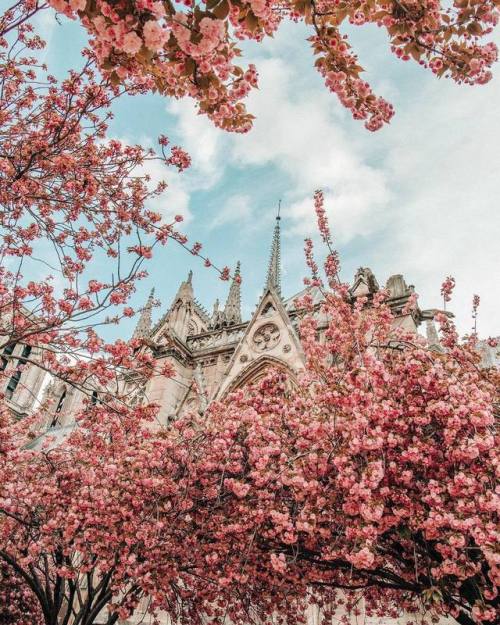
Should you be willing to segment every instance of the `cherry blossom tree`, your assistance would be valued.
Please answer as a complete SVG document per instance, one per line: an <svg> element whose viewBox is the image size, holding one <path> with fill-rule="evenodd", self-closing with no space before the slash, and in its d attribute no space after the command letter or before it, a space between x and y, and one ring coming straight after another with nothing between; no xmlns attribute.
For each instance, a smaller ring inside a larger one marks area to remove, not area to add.
<svg viewBox="0 0 500 625"><path fill-rule="evenodd" d="M175 98L187 96L194 98L201 112L207 114L217 126L232 131L247 132L253 122L242 101L257 84L257 70L251 63L246 69L237 64L241 53L237 43L247 40L261 41L273 35L285 21L302 22L311 29L310 43L315 57L315 66L323 77L326 85L352 113L354 118L364 120L366 128L373 131L388 123L393 115L393 107L381 97L374 94L368 83L361 76L363 70L349 42L347 27L375 24L386 31L392 53L404 61L413 60L440 77L445 76L459 83L484 85L491 77L490 67L497 57L497 48L489 37L498 20L499 0L456 0L452 2L403 0L124 0L115 3L101 0L46 0L54 9L73 19L79 19L87 31L101 69L114 84L130 82ZM45 6L43 0L22 0L23 10L27 14Z"/></svg>
<svg viewBox="0 0 500 625"><path fill-rule="evenodd" d="M2 486L0 493L0 597L3 601L0 622L58 625L65 623L88 625L98 622L110 625L130 614L147 588L152 602L158 593L163 603L175 605L176 587L183 575L183 559L172 554L171 561L177 563L176 568L156 557L163 542L163 525L173 522L178 511L172 505L172 500L179 500L179 486L174 482L177 471L169 441L144 426L153 418L154 410L150 407L128 410L118 400L96 407L88 406L77 418L78 426L62 444L54 444L50 437L32 448L18 445L29 432L26 420L13 425L4 411L0 431L3 438L0 459Z"/></svg>
<svg viewBox="0 0 500 625"><path fill-rule="evenodd" d="M271 614L281 622L305 622L308 605L316 606L324 623L334 617L347 622L349 615L396 617L404 610L420 621L448 614L463 625L494 623L498 615L498 441L497 431L499 372L479 369L474 335L461 342L447 314L438 313L442 344L432 349L416 334L395 328L385 292L352 300L347 286L339 281L339 264L328 229L321 194L315 196L320 230L328 251L323 284L310 242L305 252L312 274L310 285L323 291L324 300L319 309L308 294L302 300L301 338L306 359L304 371L295 378L273 371L255 387L247 387L210 406L206 415L187 415L168 428L151 427L155 406L132 407L117 394L98 405L86 404L75 417L78 425L63 442L45 436L27 444L34 432L37 416L15 423L3 412L0 430L0 561L12 574L0 592L14 599L8 618L21 621L28 605L38 623L113 623L139 609L183 623L267 621ZM417 303L412 297L403 312L410 315Z"/></svg>
<svg viewBox="0 0 500 625"><path fill-rule="evenodd" d="M334 615L347 620L350 614L396 618L404 611L433 618L446 614L464 625L499 622L498 437L498 370L480 370L475 335L462 342L446 313L436 314L441 332L441 348L431 350L423 338L395 327L385 292L352 300L347 286L338 281L338 259L332 247L321 194L316 195L316 207L323 239L330 249L325 264L328 286L323 286L309 241L306 254L313 276L311 285L323 289L324 301L317 310L310 295L304 296L301 337L306 359L305 370L295 381L281 371L272 373L255 387L239 390L226 400L212 405L204 419L188 418L177 427L191 432L196 444L190 471L191 486L187 493L195 520L195 539L214 581L222 585L231 605L231 619L238 621L253 609L282 615L290 621L305 613L307 602L318 605L325 623ZM403 312L410 315L416 304L412 297ZM449 277L443 290L451 296ZM327 325L321 334L318 329L321 319Z"/></svg>
<svg viewBox="0 0 500 625"><path fill-rule="evenodd" d="M190 165L190 158L179 146L170 146L167 137L160 137L158 152L108 138L111 102L130 87L112 87L106 79L96 79L94 56L86 51L82 68L58 82L36 58L44 44L28 20L41 3L20 3L3 14L0 23L0 260L0 380L9 379L17 386L23 369L34 363L54 375L64 376L88 395L100 385L107 385L127 368L139 366L141 375L152 365L146 355L133 356L138 344L121 341L110 343L99 337L99 325L115 323L135 313L129 302L138 281L146 276L144 262L151 258L154 248L171 240L202 258L200 243L189 245L186 237L176 229L182 217L177 215L169 222L150 208L152 198L165 197L165 213L176 214L167 204L166 183L152 185L147 172L148 163L157 161L182 171ZM230 270L217 268L222 279L228 279Z"/></svg>

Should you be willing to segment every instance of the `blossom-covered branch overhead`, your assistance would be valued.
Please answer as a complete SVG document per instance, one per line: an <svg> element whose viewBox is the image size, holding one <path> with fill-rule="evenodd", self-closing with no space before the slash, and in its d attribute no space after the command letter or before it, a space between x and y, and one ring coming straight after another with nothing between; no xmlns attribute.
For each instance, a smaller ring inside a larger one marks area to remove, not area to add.
<svg viewBox="0 0 500 625"><path fill-rule="evenodd" d="M114 84L129 83L176 98L188 96L196 100L200 112L208 115L217 126L230 131L247 132L252 126L252 115L246 111L243 100L258 83L257 68L251 64L246 68L240 66L241 51L237 43L247 40L261 41L273 35L286 20L305 23L311 30L310 42L315 58L315 66L323 77L327 87L352 114L355 119L363 120L369 130L377 130L390 121L395 111L383 97L375 94L362 76L363 70L345 32L347 25L361 27L367 24L375 24L386 32L392 52L403 61L414 60L437 76L450 78L458 83L483 84L490 80L492 63L497 60L497 47L488 39L498 20L499 0L456 0L452 2L404 0L121 0L113 2L102 0L47 0L52 7L71 18L80 19L90 37L90 43L102 71ZM36 4L36 0L23 0L28 5Z"/></svg>

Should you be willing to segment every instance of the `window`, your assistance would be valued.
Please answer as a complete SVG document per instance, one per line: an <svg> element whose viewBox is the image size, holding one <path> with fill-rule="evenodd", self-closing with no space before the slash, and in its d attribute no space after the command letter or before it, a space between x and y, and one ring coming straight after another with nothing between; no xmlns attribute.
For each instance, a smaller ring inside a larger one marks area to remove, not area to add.
<svg viewBox="0 0 500 625"><path fill-rule="evenodd" d="M5 392L5 395L7 399L12 399L14 393L18 385L19 381L21 377L21 373L20 371L16 371L9 381Z"/></svg>
<svg viewBox="0 0 500 625"><path fill-rule="evenodd" d="M1 358L0 363L0 371L1 371L5 370L8 364L9 360L9 359L5 357L6 356L10 356L13 352L15 348L16 344L17 343L12 343L8 345L7 345L3 351L4 357L3 355Z"/></svg>
<svg viewBox="0 0 500 625"><path fill-rule="evenodd" d="M67 393L66 388L64 388L63 392L62 392L57 406L55 412L57 414L61 412Z"/></svg>
<svg viewBox="0 0 500 625"><path fill-rule="evenodd" d="M22 352L19 362L21 364L25 364L31 353L32 349L32 347L28 345L25 345Z"/></svg>
<svg viewBox="0 0 500 625"><path fill-rule="evenodd" d="M5 395L8 399L12 399L14 393L19 383L22 374L21 370L17 370L10 379L6 388ZM19 365L23 365L26 364L27 360L31 353L32 347L28 345L25 345L19 358ZM2 358L2 366L4 360L7 360L4 358ZM12 346L11 354L14 348L14 347ZM6 364L2 369L5 369Z"/></svg>

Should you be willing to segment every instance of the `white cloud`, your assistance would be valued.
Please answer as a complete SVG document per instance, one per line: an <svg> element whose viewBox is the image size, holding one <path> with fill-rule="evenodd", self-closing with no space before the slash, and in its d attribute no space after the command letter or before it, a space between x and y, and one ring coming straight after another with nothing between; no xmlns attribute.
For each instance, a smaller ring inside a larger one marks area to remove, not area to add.
<svg viewBox="0 0 500 625"><path fill-rule="evenodd" d="M207 118L198 114L193 103L187 100L178 101L174 100L167 105L167 111L176 121L176 134L182 138L178 143L190 155L192 160L191 165L185 172L179 173L172 168L167 168L159 162L151 162L146 165L146 170L151 176L153 182L157 183L161 180L165 180L169 186L165 195L151 202L153 208L169 218L176 214L181 214L184 218L184 224L189 223L193 217L190 207L191 194L196 191L208 191L215 186L224 173L224 164L221 146L224 140L223 133L215 128ZM142 137L140 143L144 145L150 145L150 138ZM220 225L236 219L225 219L222 215ZM171 146L175 143L171 137Z"/></svg>
<svg viewBox="0 0 500 625"><path fill-rule="evenodd" d="M238 194L228 197L218 212L215 218L211 224L211 229L217 228L232 223L241 223L247 221L253 214L252 199L247 195Z"/></svg>
<svg viewBox="0 0 500 625"><path fill-rule="evenodd" d="M190 201L189 184L185 172L179 172L174 166L168 166L159 158L155 160L148 160L136 168L133 174L139 176L149 176L148 189L153 190L159 183L165 182L168 188L161 194L148 200L147 207L161 215L169 223L176 215L180 215L184 218L184 222L188 223L192 217L189 206ZM126 136L112 137L125 145L134 145L138 143L145 149L153 148L158 154L158 146L154 145L150 137L143 136L138 140L133 140Z"/></svg>
<svg viewBox="0 0 500 625"><path fill-rule="evenodd" d="M55 29L58 24L55 11L50 7L49 7L37 12L32 20L35 29L38 35L47 43L44 51L41 55L41 59L45 60Z"/></svg>
<svg viewBox="0 0 500 625"><path fill-rule="evenodd" d="M488 86L471 89L449 85L429 84L406 111L400 111L398 125L387 146L386 172L398 187L398 204L392 206L389 255L398 258L401 270L408 271L425 300L438 304L440 283L445 276L451 274L457 279L456 295L452 305L462 332L470 329L470 312L472 295L477 292L482 298L479 327L483 334L497 334L500 330L498 277L500 269L500 221L498 215L498 173L500 169L500 131L497 121L496 107L491 104L500 100L500 83L498 78Z"/></svg>
<svg viewBox="0 0 500 625"><path fill-rule="evenodd" d="M198 114L193 103L185 99L184 100L170 102L167 107L167 112L177 117L177 126L176 131L182 138L182 148L186 150L192 158L192 169L188 170L188 175L191 187L198 189L209 189L218 181L223 172L220 161L221 153L220 149L223 138L223 133L214 127L207 117Z"/></svg>
<svg viewBox="0 0 500 625"><path fill-rule="evenodd" d="M312 197L315 188L324 188L331 225L338 241L344 246L361 237L364 250L381 282L391 274L401 272L418 289L422 306L438 306L441 280L451 273L458 282L453 305L461 331L469 329L471 297L475 292L482 296L479 327L482 334L499 334L498 293L500 222L497 211L500 129L496 116L500 94L500 75L488 87L458 87L409 66L403 82L400 67L386 63L387 55L379 50L371 59L370 78L382 81L384 93L401 102L392 125L378 134L355 132L336 98L325 90L309 63L307 77L303 71L307 45L291 38L289 31L262 45L257 62L261 86L248 100L248 109L257 116L253 131L245 136L224 135L182 102L169 107L178 117L183 144L193 157L193 178L200 176L206 190L222 179L228 165L239 167L242 171L267 166L290 188L284 200L283 225L294 238L315 232ZM252 197L239 213L222 208L217 226L234 227L235 218L246 219ZM302 255L302 244L298 244L295 254Z"/></svg>
<svg viewBox="0 0 500 625"><path fill-rule="evenodd" d="M151 209L161 214L167 222L172 220L176 214L183 216L185 224L189 222L192 216L189 207L190 196L189 191L189 185L185 178L185 173L180 173L173 168L168 167L160 161L147 161L142 168L144 173L150 176L151 180L150 184L152 188L162 181L166 182L168 186L165 192L159 196L149 200L148 205Z"/></svg>
<svg viewBox="0 0 500 625"><path fill-rule="evenodd" d="M341 242L347 242L355 236L368 235L384 222L384 209L391 196L384 171L368 164L359 149L349 138L332 111L337 105L335 99L320 85L304 90L296 90L299 70L282 58L273 58L259 61L260 89L249 99L249 108L256 116L255 126L250 134L233 142L232 150L233 162L243 167L266 164L276 168L278 176L286 176L289 186L283 214L291 234L310 235L315 232L315 220L312 208L312 196L315 189L322 188L328 196L327 208L335 223L336 232ZM366 218L374 214L378 215L376 221Z"/></svg>

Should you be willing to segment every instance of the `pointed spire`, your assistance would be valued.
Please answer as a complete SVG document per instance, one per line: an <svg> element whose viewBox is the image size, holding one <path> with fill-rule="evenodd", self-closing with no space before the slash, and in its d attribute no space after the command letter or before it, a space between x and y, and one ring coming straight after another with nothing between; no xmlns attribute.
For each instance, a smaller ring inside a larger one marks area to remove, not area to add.
<svg viewBox="0 0 500 625"><path fill-rule="evenodd" d="M241 314L241 290L240 286L241 282L240 269L240 261L238 261L225 306L224 313L226 321L230 324L234 324L241 323L242 319Z"/></svg>
<svg viewBox="0 0 500 625"><path fill-rule="evenodd" d="M135 339L140 338L144 338L148 335L151 330L152 320L152 308L153 306L155 289L153 288L151 291L145 306L144 307L141 312L135 329L132 338Z"/></svg>
<svg viewBox="0 0 500 625"><path fill-rule="evenodd" d="M266 288L272 288L279 294L281 294L281 278L280 263L281 259L280 238L280 217L281 199L279 203L275 226L274 230L270 257L266 282Z"/></svg>
<svg viewBox="0 0 500 625"><path fill-rule="evenodd" d="M223 311L220 310L219 305L219 299L217 298L214 303L212 317L211 315L209 327L213 329L220 327L224 324L225 317Z"/></svg>
<svg viewBox="0 0 500 625"><path fill-rule="evenodd" d="M171 308L178 300L182 300L183 302L188 301L194 300L194 293L192 283L193 272L189 271L187 279L181 283L172 303Z"/></svg>

